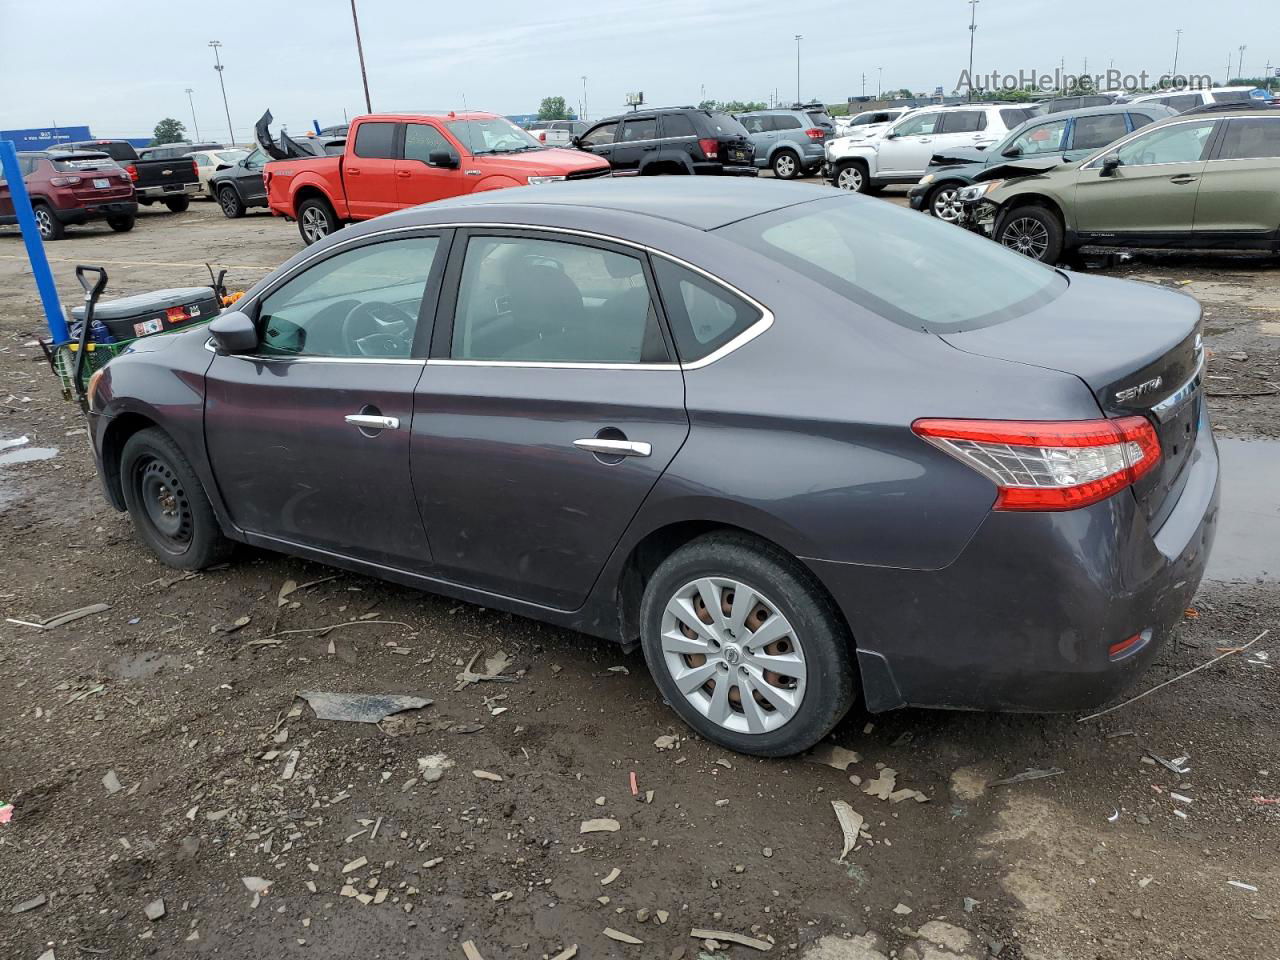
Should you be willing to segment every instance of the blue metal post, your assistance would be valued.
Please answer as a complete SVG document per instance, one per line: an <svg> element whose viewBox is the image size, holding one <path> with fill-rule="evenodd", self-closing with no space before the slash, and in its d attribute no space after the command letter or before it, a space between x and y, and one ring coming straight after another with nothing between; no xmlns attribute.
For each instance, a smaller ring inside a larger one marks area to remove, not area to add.
<svg viewBox="0 0 1280 960"><path fill-rule="evenodd" d="M0 140L0 168L7 183L34 277L44 308L50 333L54 343L67 343L70 339L64 310L58 295L54 279L36 223L33 210L20 169L16 148L12 141Z"/></svg>

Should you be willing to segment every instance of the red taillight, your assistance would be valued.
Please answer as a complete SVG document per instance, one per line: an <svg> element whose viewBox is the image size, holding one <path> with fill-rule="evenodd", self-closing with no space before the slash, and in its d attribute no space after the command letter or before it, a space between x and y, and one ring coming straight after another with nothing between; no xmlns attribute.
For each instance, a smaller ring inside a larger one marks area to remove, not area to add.
<svg viewBox="0 0 1280 960"><path fill-rule="evenodd" d="M194 177L198 180L199 176L199 170L197 162L192 158L192 173Z"/></svg>
<svg viewBox="0 0 1280 960"><path fill-rule="evenodd" d="M698 145L707 159L716 159L718 155L719 141L713 138L698 139Z"/></svg>
<svg viewBox="0 0 1280 960"><path fill-rule="evenodd" d="M538 132L538 141L546 143L546 132L547 131L543 130Z"/></svg>
<svg viewBox="0 0 1280 960"><path fill-rule="evenodd" d="M137 182L138 178L138 172L136 167L133 163L126 165L125 169L131 181Z"/></svg>
<svg viewBox="0 0 1280 960"><path fill-rule="evenodd" d="M1158 464L1161 454L1158 436L1149 421L1139 415L1112 420L1072 421L1004 421L933 419L916 420L911 429L918 435L991 479L997 488L996 510L1053 511L1074 509L1098 502L1133 484Z"/></svg>
<svg viewBox="0 0 1280 960"><path fill-rule="evenodd" d="M820 128L810 128L805 131L806 135L813 140L821 140L825 138L825 131Z"/></svg>
<svg viewBox="0 0 1280 960"><path fill-rule="evenodd" d="M72 186L82 183L82 178L78 176L56 176L50 178L50 183L55 186Z"/></svg>

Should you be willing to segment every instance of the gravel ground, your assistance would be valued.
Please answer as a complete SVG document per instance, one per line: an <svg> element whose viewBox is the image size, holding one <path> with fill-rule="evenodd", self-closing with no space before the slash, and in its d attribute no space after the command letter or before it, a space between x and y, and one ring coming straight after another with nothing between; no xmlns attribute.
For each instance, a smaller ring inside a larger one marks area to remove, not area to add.
<svg viewBox="0 0 1280 960"><path fill-rule="evenodd" d="M463 957L466 940L485 958L608 957L693 957L710 952L705 929L763 940L774 952L820 960L903 958L1280 958L1280 805L1257 800L1280 797L1276 670L1260 659L1280 638L1278 539L1258 544L1275 515L1274 479L1255 503L1226 501L1225 537L1244 549L1232 582L1208 582L1145 681L1166 681L1271 628L1258 645L1100 720L910 711L871 717L855 709L832 740L861 756L843 770L801 759L762 761L729 753L692 737L659 699L639 655L572 633L276 555L244 549L230 566L187 577L158 565L101 497L75 407L64 402L33 341L43 325L17 233L0 230L0 443L24 435L56 455L0 465L0 616L34 621L101 600L110 610L47 630L0 622L0 722L8 733L0 762L0 802L13 802L12 821L0 827L0 957L33 960L51 948L57 957ZM1102 257L1090 269L1181 289L1205 303L1212 411L1219 431L1269 455L1279 434L1280 278L1276 259L1143 254L1121 262ZM262 214L228 222L208 203L180 215L145 212L131 235L81 227L48 248L66 302L80 299L71 268L82 261L107 266L113 296L200 281L206 260L228 267L231 286L246 286L299 248L295 227ZM316 690L417 695L435 702L380 725L318 720L296 693ZM831 800L845 800L866 819L861 846L845 858ZM458 676L477 653L477 668L502 651L510 661L498 680L459 685ZM893 804L863 791L873 778L924 795ZM997 787L988 783L1029 769L1060 768L1058 776ZM613 820L616 830L581 833L591 819ZM722 937L716 953L754 955ZM1175 774L1146 753L1189 767Z"/></svg>

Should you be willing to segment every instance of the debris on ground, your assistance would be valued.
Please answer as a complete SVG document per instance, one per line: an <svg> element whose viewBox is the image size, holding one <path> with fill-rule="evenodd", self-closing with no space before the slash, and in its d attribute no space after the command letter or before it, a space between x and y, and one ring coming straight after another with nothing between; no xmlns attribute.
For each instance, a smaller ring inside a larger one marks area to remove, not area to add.
<svg viewBox="0 0 1280 960"><path fill-rule="evenodd" d="M6 824L10 822L14 811L14 806L10 803L0 804L0 824Z"/></svg>
<svg viewBox="0 0 1280 960"><path fill-rule="evenodd" d="M458 683L454 688L455 692L463 690L468 685L480 682L515 682L516 678L502 675L505 670L512 665L512 661L504 651L498 650L494 655L486 659L483 672L474 671L474 665L481 655L482 651L478 651L473 655L463 671L456 676Z"/></svg>
<svg viewBox="0 0 1280 960"><path fill-rule="evenodd" d="M504 778L500 775L489 771L478 769L472 771L475 778L488 781L497 782L502 782Z"/></svg>
<svg viewBox="0 0 1280 960"><path fill-rule="evenodd" d="M714 940L720 943L733 943L761 951L770 951L774 945L767 941L745 936L731 932L699 928L693 928L690 933L690 937L699 940Z"/></svg>
<svg viewBox="0 0 1280 960"><path fill-rule="evenodd" d="M1051 768L1036 768L1028 769L1018 774L1009 777L987 782L988 787L1011 785L1025 782L1054 777L1064 774L1064 769L1053 767Z"/></svg>
<svg viewBox="0 0 1280 960"><path fill-rule="evenodd" d="M876 779L868 780L862 787L863 793L886 801L896 786L896 769L885 767L880 770Z"/></svg>
<svg viewBox="0 0 1280 960"><path fill-rule="evenodd" d="M654 745L658 750L663 751L675 749L678 745L679 741L679 737L672 735L663 735L655 739Z"/></svg>
<svg viewBox="0 0 1280 960"><path fill-rule="evenodd" d="M29 621L11 618L6 618L6 622L37 629L46 630L90 616L105 612L111 609L111 605L104 603L96 603L60 613L44 621Z"/></svg>
<svg viewBox="0 0 1280 960"><path fill-rule="evenodd" d="M832 800L831 804L836 815L843 834L843 848L838 860L843 861L856 845L865 819L854 810L845 800Z"/></svg>
<svg viewBox="0 0 1280 960"><path fill-rule="evenodd" d="M263 894L269 891L275 881L253 876L246 876L241 878L244 887L250 892L257 894Z"/></svg>
<svg viewBox="0 0 1280 960"><path fill-rule="evenodd" d="M432 783L441 779L445 771L455 766L455 762L442 753L439 753L417 758L421 781L427 783Z"/></svg>
<svg viewBox="0 0 1280 960"><path fill-rule="evenodd" d="M166 913L166 909L163 899L157 899L145 905L143 913L149 921L157 921L164 917Z"/></svg>
<svg viewBox="0 0 1280 960"><path fill-rule="evenodd" d="M109 796L123 790L123 787L119 780L117 775L112 768L103 777L101 781Z"/></svg>
<svg viewBox="0 0 1280 960"><path fill-rule="evenodd" d="M461 944L464 955L467 960L485 960L475 945L473 941L467 940Z"/></svg>
<svg viewBox="0 0 1280 960"><path fill-rule="evenodd" d="M804 757L808 761L829 766L844 772L852 764L861 762L862 756L856 752L830 743L819 743Z"/></svg>
<svg viewBox="0 0 1280 960"><path fill-rule="evenodd" d="M900 902L893 908L893 913L900 915L908 915L913 912L912 908Z"/></svg>
<svg viewBox="0 0 1280 960"><path fill-rule="evenodd" d="M633 945L641 945L644 941L610 927L606 927L602 933L607 937L618 942Z"/></svg>
<svg viewBox="0 0 1280 960"><path fill-rule="evenodd" d="M283 607L288 601L288 597L294 593L337 579L337 575L331 575L299 584L293 579L286 580L280 589L277 596L277 607Z"/></svg>
<svg viewBox="0 0 1280 960"><path fill-rule="evenodd" d="M1232 886L1249 892L1258 892L1258 886L1235 880L1228 880L1227 883Z"/></svg>
<svg viewBox="0 0 1280 960"><path fill-rule="evenodd" d="M21 914L39 908L47 903L47 898L43 895L38 895L26 901L18 903L10 910L11 914Z"/></svg>
<svg viewBox="0 0 1280 960"><path fill-rule="evenodd" d="M600 882L600 886L606 886L612 883L620 876L621 872L620 868L614 867Z"/></svg>
<svg viewBox="0 0 1280 960"><path fill-rule="evenodd" d="M1158 764L1174 774L1183 775L1190 772L1190 767L1185 765L1190 758L1186 756L1181 756L1169 761L1151 751L1147 751L1145 754Z"/></svg>
<svg viewBox="0 0 1280 960"><path fill-rule="evenodd" d="M573 944L551 957L550 960L572 960L577 956L578 950L578 944Z"/></svg>
<svg viewBox="0 0 1280 960"><path fill-rule="evenodd" d="M305 699L319 720L371 723L376 724L394 714L428 707L434 702L430 699L406 695L374 694L349 694L312 691L298 693L299 698Z"/></svg>
<svg viewBox="0 0 1280 960"><path fill-rule="evenodd" d="M598 818L583 821L580 826L580 834L596 832L615 832L620 829L620 825L617 820L610 818Z"/></svg>

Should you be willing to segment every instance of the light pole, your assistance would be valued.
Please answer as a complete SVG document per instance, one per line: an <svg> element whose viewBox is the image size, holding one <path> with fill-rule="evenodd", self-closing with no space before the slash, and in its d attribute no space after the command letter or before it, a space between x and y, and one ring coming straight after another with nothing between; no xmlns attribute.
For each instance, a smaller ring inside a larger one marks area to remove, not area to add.
<svg viewBox="0 0 1280 960"><path fill-rule="evenodd" d="M804 37L797 33L794 37L796 44L796 80L797 96L796 101L798 107L801 102L800 87L801 87L800 78L800 43Z"/></svg>
<svg viewBox="0 0 1280 960"><path fill-rule="evenodd" d="M1244 77L1243 68L1243 52L1247 49L1246 45L1240 45L1238 48L1239 56L1237 70L1237 79L1241 79Z"/></svg>
<svg viewBox="0 0 1280 960"><path fill-rule="evenodd" d="M235 147L235 138L232 126L223 76L224 67L220 62L219 49L222 45L220 41L212 40L207 43L213 50L215 54L215 70L217 71L227 120L230 141L229 146Z"/></svg>
<svg viewBox="0 0 1280 960"><path fill-rule="evenodd" d="M185 88L185 92L188 96L191 111L193 120L193 125L195 133L196 142L199 143L201 139L198 130L198 123L192 97L193 93L193 88Z"/></svg>
<svg viewBox="0 0 1280 960"><path fill-rule="evenodd" d="M586 121L588 116L587 111L587 83L588 77L582 74L581 78L583 85L582 114L581 120Z"/></svg>
<svg viewBox="0 0 1280 960"><path fill-rule="evenodd" d="M351 8L357 49L367 113L372 113L371 100L370 98L358 19L356 7L356 0L351 0Z"/></svg>
<svg viewBox="0 0 1280 960"><path fill-rule="evenodd" d="M971 7L970 41L969 64L968 74L969 80L968 99L971 103L973 99L973 74L974 42L976 30L976 5L981 0L967 0Z"/></svg>
<svg viewBox="0 0 1280 960"><path fill-rule="evenodd" d="M1175 52L1173 60L1173 66L1171 71L1171 75L1176 76L1177 70L1177 66L1180 48L1180 38L1183 31L1180 28L1175 31L1176 35L1175 42Z"/></svg>
<svg viewBox="0 0 1280 960"><path fill-rule="evenodd" d="M882 99L882 75L883 67L878 65L877 70L877 100Z"/></svg>

